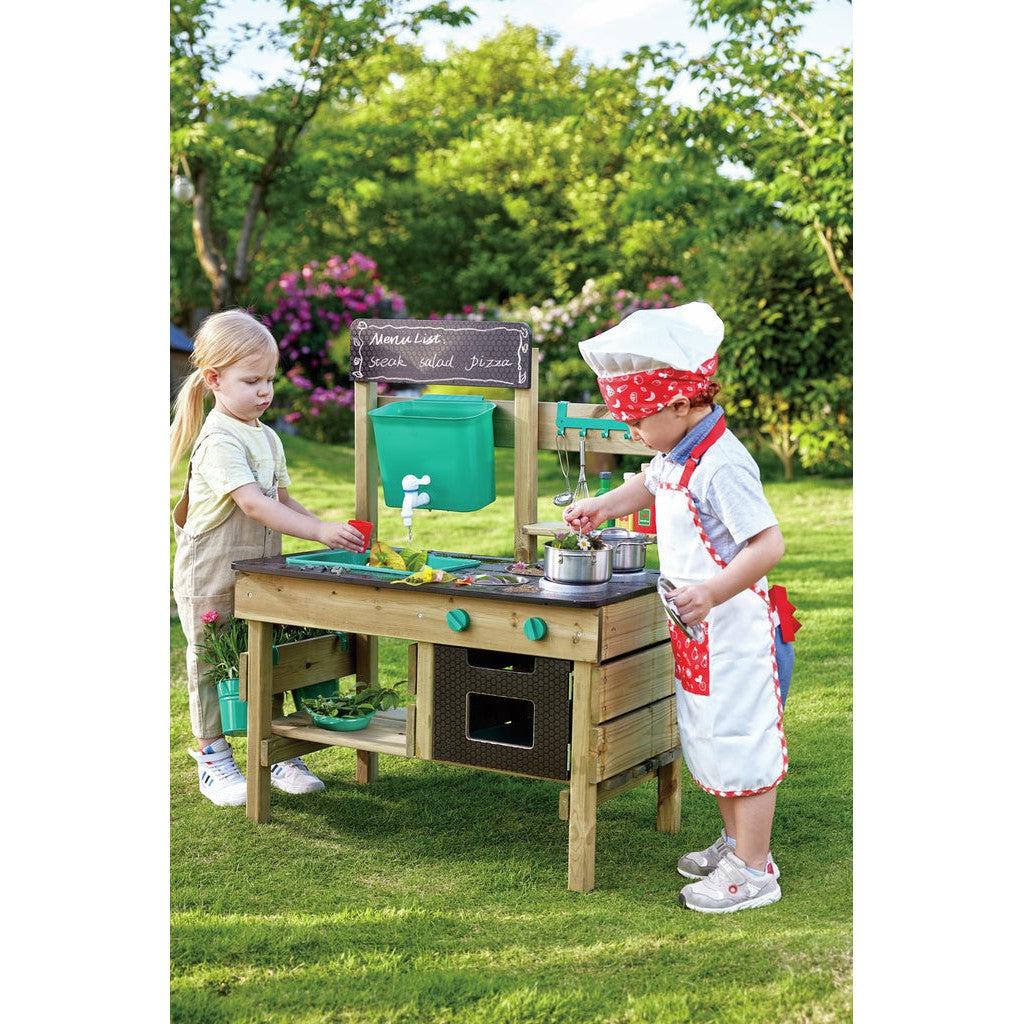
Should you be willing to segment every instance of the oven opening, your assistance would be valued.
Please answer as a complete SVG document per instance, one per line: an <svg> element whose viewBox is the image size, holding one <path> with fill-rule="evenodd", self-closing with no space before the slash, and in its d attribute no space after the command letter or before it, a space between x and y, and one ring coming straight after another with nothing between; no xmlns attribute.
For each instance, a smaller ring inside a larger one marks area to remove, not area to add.
<svg viewBox="0 0 1024 1024"><path fill-rule="evenodd" d="M490 694L470 692L467 696L466 721L466 737L472 741L519 747L530 749L534 744L534 720L535 706L533 701Z"/></svg>
<svg viewBox="0 0 1024 1024"><path fill-rule="evenodd" d="M511 671L525 673L534 673L536 666L535 656L477 649L467 649L467 662L470 667L497 670Z"/></svg>

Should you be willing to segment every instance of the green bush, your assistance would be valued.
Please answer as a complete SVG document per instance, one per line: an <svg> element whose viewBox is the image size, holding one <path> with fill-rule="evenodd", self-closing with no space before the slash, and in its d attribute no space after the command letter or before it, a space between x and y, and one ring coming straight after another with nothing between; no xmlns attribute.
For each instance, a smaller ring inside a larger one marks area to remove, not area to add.
<svg viewBox="0 0 1024 1024"><path fill-rule="evenodd" d="M734 428L763 439L782 462L786 479L792 479L795 458L807 471L849 472L852 466L852 356L851 333L852 303L829 281L816 273L805 243L792 228L775 228L751 234L722 254L721 266L709 282L706 297L725 322L725 337L719 353L719 379L724 387L720 399Z"/></svg>

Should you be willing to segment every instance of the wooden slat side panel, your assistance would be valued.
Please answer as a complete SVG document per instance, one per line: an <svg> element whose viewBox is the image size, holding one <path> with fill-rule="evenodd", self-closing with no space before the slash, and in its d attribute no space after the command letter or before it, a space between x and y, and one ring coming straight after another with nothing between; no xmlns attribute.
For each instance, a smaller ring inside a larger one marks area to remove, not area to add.
<svg viewBox="0 0 1024 1024"><path fill-rule="evenodd" d="M325 581L246 573L236 583L236 616L269 622L287 622L367 635L377 634L414 641L476 647L571 660L597 661L599 608L553 607L538 610L537 605L462 595L445 595L396 586L361 590L357 600L345 586L336 587ZM522 631L526 619L539 614L547 623L547 634L542 641L530 641ZM453 632L446 623L446 613L457 606L470 613L470 626L464 632ZM364 680L358 654L361 644L357 639L357 675Z"/></svg>
<svg viewBox="0 0 1024 1024"><path fill-rule="evenodd" d="M671 643L666 642L601 665L598 669L598 679L593 691L592 717L595 723L603 722L672 695L674 691L674 667Z"/></svg>
<svg viewBox="0 0 1024 1024"><path fill-rule="evenodd" d="M601 628L600 661L605 661L618 656L668 640L668 628L664 609L657 594L651 593L601 608Z"/></svg>
<svg viewBox="0 0 1024 1024"><path fill-rule="evenodd" d="M593 728L591 732L591 746L588 772L592 782L599 782L647 759L658 755L679 745L674 696L663 700Z"/></svg>

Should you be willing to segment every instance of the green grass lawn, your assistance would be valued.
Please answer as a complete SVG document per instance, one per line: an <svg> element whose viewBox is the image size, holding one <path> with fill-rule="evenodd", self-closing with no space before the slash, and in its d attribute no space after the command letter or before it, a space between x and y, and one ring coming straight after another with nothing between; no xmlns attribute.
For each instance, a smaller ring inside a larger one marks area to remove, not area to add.
<svg viewBox="0 0 1024 1024"><path fill-rule="evenodd" d="M786 716L792 768L780 791L773 851L780 866L784 900L765 909L726 916L700 915L677 908L675 860L682 851L709 844L720 828L713 801L685 778L681 834L655 832L655 785L648 782L598 810L596 891L583 895L566 891L567 825L556 817L560 785L434 763L381 756L379 781L369 788L354 785L354 753L339 748L313 754L308 761L328 784L325 793L303 798L273 792L270 823L256 828L245 820L243 809L216 808L198 795L194 763L184 751L190 739L181 630L173 624L171 654L171 887L172 1018L181 1022L532 1024L830 1021L851 1018L851 750L852 572L851 489L847 481L807 480L765 486L787 539L787 556L772 578L787 585L803 625ZM476 514L430 513L418 519L416 540L432 548L511 554L512 506L511 451L498 450L498 501ZM346 520L353 515L352 451L285 437L294 496L320 514ZM555 519L549 497L562 488L556 462L542 457L539 517ZM382 678L404 678L404 646L382 643ZM400 542L403 532L396 510L382 510L380 537ZM286 538L286 553L316 546ZM244 768L245 740L234 739L235 752ZM183 475L179 469L172 490L179 494Z"/></svg>

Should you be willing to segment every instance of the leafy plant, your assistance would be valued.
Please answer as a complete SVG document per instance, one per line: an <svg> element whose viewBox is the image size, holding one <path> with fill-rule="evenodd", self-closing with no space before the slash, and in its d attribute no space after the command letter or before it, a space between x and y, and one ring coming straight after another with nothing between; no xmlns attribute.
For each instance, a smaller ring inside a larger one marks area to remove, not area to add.
<svg viewBox="0 0 1024 1024"><path fill-rule="evenodd" d="M207 666L206 678L214 682L238 676L240 655L247 649L248 632L245 620L230 618L224 622L219 612L211 609L202 614L203 634L201 642L197 646L197 655Z"/></svg>
<svg viewBox="0 0 1024 1024"><path fill-rule="evenodd" d="M406 682L402 682L390 687L380 685L358 689L358 682L354 688L335 697L327 697L303 698L303 706L313 712L327 717L350 718L362 717L369 714L405 706L413 702L413 698L407 690Z"/></svg>
<svg viewBox="0 0 1024 1024"><path fill-rule="evenodd" d="M601 550L607 546L597 533L579 535L573 532L557 534L554 539L550 542L551 546L560 550L573 550L582 551Z"/></svg>

